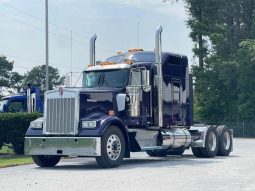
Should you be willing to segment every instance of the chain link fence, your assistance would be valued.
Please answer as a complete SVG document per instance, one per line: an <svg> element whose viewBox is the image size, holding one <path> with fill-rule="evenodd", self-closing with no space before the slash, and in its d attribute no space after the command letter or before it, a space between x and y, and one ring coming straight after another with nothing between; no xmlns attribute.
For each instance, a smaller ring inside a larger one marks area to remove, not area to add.
<svg viewBox="0 0 255 191"><path fill-rule="evenodd" d="M255 122L248 122L242 121L244 122L229 122L225 123L227 122L221 123L223 124L230 128L231 129L233 129L234 133L234 137L240 137L255 138Z"/></svg>

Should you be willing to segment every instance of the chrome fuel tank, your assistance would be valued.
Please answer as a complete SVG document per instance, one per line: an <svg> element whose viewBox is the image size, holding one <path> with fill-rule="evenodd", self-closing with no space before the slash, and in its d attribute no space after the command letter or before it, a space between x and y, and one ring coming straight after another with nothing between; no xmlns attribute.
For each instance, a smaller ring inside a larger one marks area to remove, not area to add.
<svg viewBox="0 0 255 191"><path fill-rule="evenodd" d="M190 145L191 141L191 135L189 131L185 128L172 128L170 129L166 129L162 130L161 134L162 134L163 139L162 146L167 146L173 148L188 147Z"/></svg>

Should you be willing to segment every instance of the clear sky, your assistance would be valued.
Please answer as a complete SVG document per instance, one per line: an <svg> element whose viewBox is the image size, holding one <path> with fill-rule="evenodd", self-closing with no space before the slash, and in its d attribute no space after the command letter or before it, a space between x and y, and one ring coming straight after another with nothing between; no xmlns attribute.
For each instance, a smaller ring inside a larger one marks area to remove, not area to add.
<svg viewBox="0 0 255 191"><path fill-rule="evenodd" d="M164 4L162 0L57 0L49 0L49 64L59 69L62 75L71 71L75 72L73 82L74 84L80 73L89 63L89 39L95 32L98 37L96 44L96 60L102 60L117 53L117 51L125 51L130 48L142 48L145 50L154 50L154 36L157 26L161 24L163 27L163 50L173 52L185 54L189 57L190 64L192 61L192 48L193 44L189 36L190 29L186 25L187 16L183 2L173 3L168 2ZM40 65L45 64L45 0L0 0L0 55L5 55L10 60L15 62L14 66L14 70L22 74L36 65ZM72 52L71 49L71 30L72 32Z"/></svg>

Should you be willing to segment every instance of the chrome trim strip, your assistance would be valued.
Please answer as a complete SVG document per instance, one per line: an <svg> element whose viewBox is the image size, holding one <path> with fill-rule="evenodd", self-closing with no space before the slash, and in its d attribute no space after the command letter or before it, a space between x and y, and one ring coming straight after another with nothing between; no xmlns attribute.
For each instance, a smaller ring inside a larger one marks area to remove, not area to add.
<svg viewBox="0 0 255 191"><path fill-rule="evenodd" d="M25 137L25 154L28 155L51 155L72 156L100 156L101 154L101 137Z"/></svg>

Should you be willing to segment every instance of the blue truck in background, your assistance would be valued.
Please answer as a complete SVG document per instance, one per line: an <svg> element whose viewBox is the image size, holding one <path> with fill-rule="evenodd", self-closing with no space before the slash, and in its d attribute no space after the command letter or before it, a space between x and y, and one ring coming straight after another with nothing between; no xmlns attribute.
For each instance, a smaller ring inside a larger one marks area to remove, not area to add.
<svg viewBox="0 0 255 191"><path fill-rule="evenodd" d="M110 57L103 62L95 62L95 42L97 37L95 34L90 40L90 65L83 72L83 86L79 88L60 88L56 90L47 91L44 96L45 101L44 116L31 122L25 137L25 154L31 155L35 163L41 167L56 166L62 157L74 156L81 157L94 157L99 165L104 168L117 167L123 162L123 158L129 158L131 152L145 152L152 157L163 157L169 155L182 155L186 149L192 149L193 154L197 157L206 158L212 158L216 156L228 156L233 148L233 131L224 125L193 125L193 93L192 76L189 72L188 60L185 55L166 52L162 52L162 44L161 35L163 28L159 26L155 35L155 51L144 51L138 48L129 50Z"/></svg>
<svg viewBox="0 0 255 191"><path fill-rule="evenodd" d="M14 95L8 96L3 97L0 101L0 112L43 112L43 99L40 95L40 89L37 87L31 87L29 84L28 87L24 90L26 91L21 91L21 92Z"/></svg>

